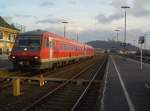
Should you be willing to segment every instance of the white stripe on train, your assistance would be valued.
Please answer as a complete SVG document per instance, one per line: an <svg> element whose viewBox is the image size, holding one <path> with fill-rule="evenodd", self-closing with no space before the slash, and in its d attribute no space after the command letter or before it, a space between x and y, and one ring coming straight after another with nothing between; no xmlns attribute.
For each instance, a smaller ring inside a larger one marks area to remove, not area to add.
<svg viewBox="0 0 150 111"><path fill-rule="evenodd" d="M41 59L41 62L45 62L54 61L59 61L66 60L77 59L86 57L90 57L88 56L73 56L71 57L63 57L59 58L61 57L57 58L53 58L45 59Z"/></svg>

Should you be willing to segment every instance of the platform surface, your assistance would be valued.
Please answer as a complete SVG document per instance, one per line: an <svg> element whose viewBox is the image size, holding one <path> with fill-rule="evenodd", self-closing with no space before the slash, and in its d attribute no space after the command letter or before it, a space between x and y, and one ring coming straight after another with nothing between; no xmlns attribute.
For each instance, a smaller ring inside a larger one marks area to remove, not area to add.
<svg viewBox="0 0 150 111"><path fill-rule="evenodd" d="M4 55L0 55L0 60L8 60L8 55L2 54Z"/></svg>
<svg viewBox="0 0 150 111"><path fill-rule="evenodd" d="M140 62L130 59L115 55L111 55L109 59L109 61L107 65L107 69L105 77L104 91L103 94L101 107L101 111L150 111L150 65L146 64L143 64L143 70L140 69Z"/></svg>

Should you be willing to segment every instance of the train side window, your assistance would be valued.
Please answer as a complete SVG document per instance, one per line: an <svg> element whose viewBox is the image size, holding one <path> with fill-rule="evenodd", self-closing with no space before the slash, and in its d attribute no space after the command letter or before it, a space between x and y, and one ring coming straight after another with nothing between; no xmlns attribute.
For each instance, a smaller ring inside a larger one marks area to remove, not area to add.
<svg viewBox="0 0 150 111"><path fill-rule="evenodd" d="M64 46L62 42L61 45L61 50L65 49L62 47Z"/></svg>
<svg viewBox="0 0 150 111"><path fill-rule="evenodd" d="M61 41L60 45L60 49L63 50L63 43Z"/></svg>
<svg viewBox="0 0 150 111"><path fill-rule="evenodd" d="M65 50L67 50L67 45L65 43Z"/></svg>
<svg viewBox="0 0 150 111"><path fill-rule="evenodd" d="M64 50L66 50L66 44L64 44Z"/></svg>
<svg viewBox="0 0 150 111"><path fill-rule="evenodd" d="M54 49L56 49L56 41L54 41L52 42Z"/></svg>
<svg viewBox="0 0 150 111"><path fill-rule="evenodd" d="M51 40L49 43L50 48L54 47L53 46L53 44Z"/></svg>

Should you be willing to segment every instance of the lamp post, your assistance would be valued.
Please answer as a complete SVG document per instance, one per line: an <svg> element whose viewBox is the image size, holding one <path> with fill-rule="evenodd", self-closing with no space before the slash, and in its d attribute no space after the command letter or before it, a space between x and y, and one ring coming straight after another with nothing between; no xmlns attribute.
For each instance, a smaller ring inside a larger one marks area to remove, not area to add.
<svg viewBox="0 0 150 111"><path fill-rule="evenodd" d="M66 37L66 25L65 24L70 23L66 21L62 21L64 22L60 22L64 24L64 32L64 37Z"/></svg>
<svg viewBox="0 0 150 111"><path fill-rule="evenodd" d="M117 29L115 30L117 34L117 43L118 41L118 32L121 31Z"/></svg>
<svg viewBox="0 0 150 111"><path fill-rule="evenodd" d="M125 24L124 37L124 49L125 51L126 43L126 18L127 14L126 13L126 9L131 8L128 6L121 6L121 8L123 8L125 12L125 22L124 26Z"/></svg>

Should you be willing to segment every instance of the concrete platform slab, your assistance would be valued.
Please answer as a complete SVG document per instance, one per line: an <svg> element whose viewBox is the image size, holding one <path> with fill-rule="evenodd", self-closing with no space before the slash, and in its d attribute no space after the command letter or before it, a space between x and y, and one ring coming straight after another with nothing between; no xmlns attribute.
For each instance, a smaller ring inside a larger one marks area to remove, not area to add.
<svg viewBox="0 0 150 111"><path fill-rule="evenodd" d="M147 87L148 85L145 86L145 84L150 83L150 66L145 64L143 70L140 69L140 62L138 62L115 55L112 55L109 60L108 74L106 80L106 88L105 92L103 96L103 105L101 110L104 111L150 111L150 104L149 106L150 100L150 91Z"/></svg>

